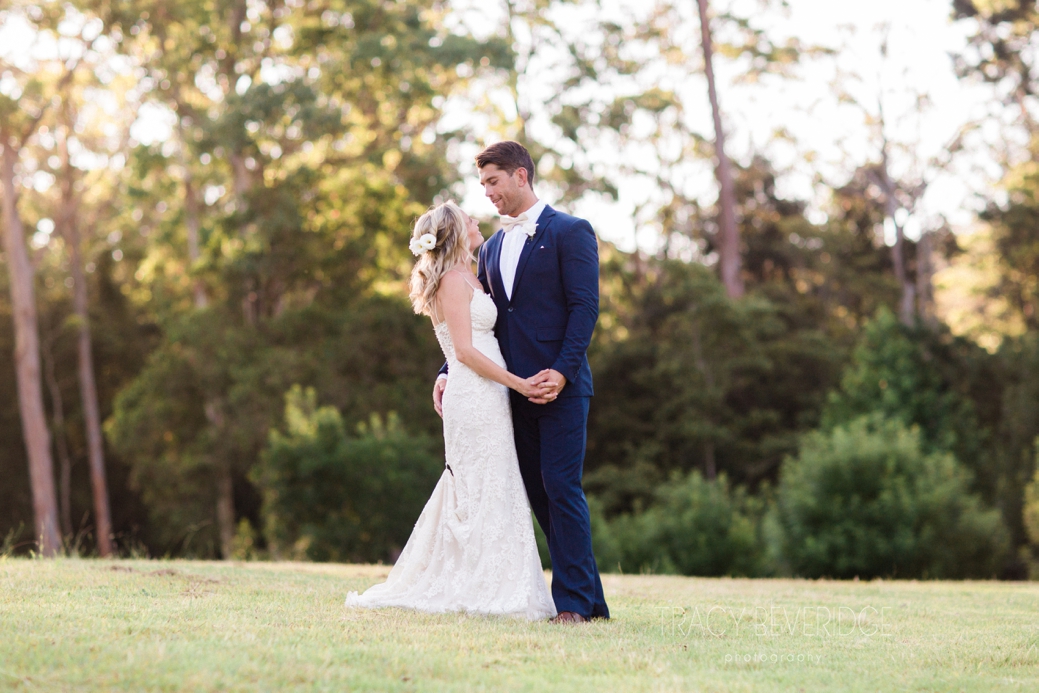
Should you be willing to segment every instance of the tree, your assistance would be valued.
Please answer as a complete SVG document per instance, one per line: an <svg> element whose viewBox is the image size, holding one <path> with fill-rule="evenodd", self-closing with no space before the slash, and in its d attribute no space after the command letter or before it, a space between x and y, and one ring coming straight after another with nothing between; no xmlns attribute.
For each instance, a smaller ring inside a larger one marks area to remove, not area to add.
<svg viewBox="0 0 1039 693"><path fill-rule="evenodd" d="M3 63L2 70L22 77L9 93L0 93L0 184L3 192L4 248L8 263L16 342L14 355L24 442L28 452L35 519L36 536L42 555L53 556L61 549L57 503L54 486L53 467L41 382L38 319L33 279L34 272L27 253L25 233L18 207L19 195L16 170L22 151L36 131L50 104L56 84L58 90L70 79L72 72L59 62L56 66L31 65L28 72L16 65ZM26 21L27 16L19 13L14 21ZM38 8L34 13L38 19L44 15ZM9 19L15 14L9 9L4 15Z"/></svg>
<svg viewBox="0 0 1039 693"><path fill-rule="evenodd" d="M905 327L887 308L882 308L862 332L851 359L842 374L839 389L831 393L822 417L822 429L828 430L868 415L880 413L887 419L918 427L925 452L951 452L976 476L971 481L992 502L999 482L992 473L984 447L986 431L980 426L970 390L970 361L979 357L979 348L961 340L935 338L929 330L916 327Z"/></svg>
<svg viewBox="0 0 1039 693"><path fill-rule="evenodd" d="M816 424L828 389L835 383L841 353L817 326L797 315L794 305L751 294L744 300L732 301L709 267L675 260L646 260L641 274L634 271L634 261L622 256L604 263L603 277L609 278L603 293L602 326L590 356L598 390L589 423L587 487L601 497L607 516L633 509L652 500L658 487L675 471L685 474L697 468L708 480L723 471L736 482L753 486L775 476L783 457L796 449L798 435Z"/></svg>
<svg viewBox="0 0 1039 693"><path fill-rule="evenodd" d="M68 262L72 280L74 313L77 327L77 363L95 516L97 545L101 557L114 555L113 535L99 403L98 399L89 311L88 289L82 252L84 228L92 230L97 218L106 214L106 207L112 204L112 198L100 205L102 209L94 210L95 222L91 225L87 218L87 206L83 199L85 173L73 164L70 146L84 150L99 149L91 146L90 137L104 141L103 130L94 123L88 123L80 111L91 93L91 87L97 88L90 78L79 81L75 77L65 82L62 92L57 95L61 100L52 129L58 163L55 173L59 189L55 227L69 255ZM104 154L119 154L127 137L115 138L117 144ZM92 52L92 47L88 44L79 47L84 53Z"/></svg>
<svg viewBox="0 0 1039 693"><path fill-rule="evenodd" d="M923 117L932 105L926 88L913 88L908 78L910 71L905 67L894 80L887 76L893 66L890 60L890 26L880 26L879 53L882 60L876 79L875 94L856 88L867 79L854 72L846 74L839 72L832 85L841 102L855 105L861 113L875 153L871 160L860 165L843 188L847 191L858 187L864 197L883 211L883 222L890 227L894 237L890 244L891 270L901 292L896 313L903 325L910 326L919 320L932 328L936 327L933 281L941 239L950 235L947 222L941 217L925 217L920 207L929 186L940 174L949 172L965 145L965 140L976 128L976 123L966 122L950 138L947 144L930 157L921 156ZM906 237L906 225L914 215L919 222L920 234L916 243ZM917 126L915 138L901 135L907 123ZM900 101L908 101L910 105L892 108ZM875 186L880 195L870 192L869 186ZM878 236L883 229L878 225Z"/></svg>
<svg viewBox="0 0 1039 693"><path fill-rule="evenodd" d="M716 175L719 186L719 253L720 276L730 298L739 298L745 292L741 275L740 242L735 216L735 200L731 165L725 150L725 136L714 74L712 41L707 0L697 0L701 31L701 42L715 134L714 142L716 165Z"/></svg>
<svg viewBox="0 0 1039 693"><path fill-rule="evenodd" d="M878 415L861 417L826 433L818 432L806 436L798 456L786 462L768 527L778 559L795 575L810 577L990 578L997 574L1007 553L1007 534L996 511L987 509L969 489L969 476L952 455L943 452L927 453L918 430Z"/></svg>
<svg viewBox="0 0 1039 693"><path fill-rule="evenodd" d="M19 153L36 124L26 125L18 133L5 123L0 129L0 145L3 149L0 165L0 181L3 187L4 225L4 247L10 274L10 285L17 341L14 354L24 439L29 455L36 521L36 535L39 539L40 551L47 556L53 556L61 546L49 434L47 427L40 378L38 323L33 286L33 270L28 258L24 229L17 208L18 195L15 168ZM5 97L8 102L2 117L6 122L20 106Z"/></svg>
<svg viewBox="0 0 1039 693"><path fill-rule="evenodd" d="M1037 119L1033 102L1039 90L1036 59L1033 43L1036 29L1039 25L1039 7L1034 0L1018 0L1014 2L984 2L977 0L951 0L955 19L973 19L974 33L969 37L968 49L954 56L960 77L975 77L991 84L997 89L997 95L1005 105L1012 106L1018 115L1016 122L1033 134L1037 129Z"/></svg>

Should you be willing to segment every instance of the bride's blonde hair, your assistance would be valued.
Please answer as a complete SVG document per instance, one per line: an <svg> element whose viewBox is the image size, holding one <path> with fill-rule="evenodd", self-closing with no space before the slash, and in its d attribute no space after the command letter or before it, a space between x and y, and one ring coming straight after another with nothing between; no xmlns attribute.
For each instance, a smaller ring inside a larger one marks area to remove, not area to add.
<svg viewBox="0 0 1039 693"><path fill-rule="evenodd" d="M431 315L439 286L444 274L460 262L474 260L469 247L468 231L466 215L454 202L448 201L430 209L416 221L411 239L417 239L426 234L432 234L436 239L435 247L419 256L413 268L410 283L410 296L415 312L419 314Z"/></svg>

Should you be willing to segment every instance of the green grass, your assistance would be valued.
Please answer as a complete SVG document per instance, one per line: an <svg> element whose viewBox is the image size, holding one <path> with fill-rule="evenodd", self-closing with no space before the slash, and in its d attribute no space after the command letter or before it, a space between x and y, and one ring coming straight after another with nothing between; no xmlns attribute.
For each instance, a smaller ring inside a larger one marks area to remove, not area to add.
<svg viewBox="0 0 1039 693"><path fill-rule="evenodd" d="M1039 584L975 582L847 582L780 580L695 579L661 576L603 576L614 620L584 626L558 626L497 618L346 609L342 604L348 589L362 589L386 576L386 567L315 564L164 561L37 560L0 558L0 690L51 691L243 690L608 691L948 691L1039 691ZM738 633L734 618L743 613Z"/></svg>

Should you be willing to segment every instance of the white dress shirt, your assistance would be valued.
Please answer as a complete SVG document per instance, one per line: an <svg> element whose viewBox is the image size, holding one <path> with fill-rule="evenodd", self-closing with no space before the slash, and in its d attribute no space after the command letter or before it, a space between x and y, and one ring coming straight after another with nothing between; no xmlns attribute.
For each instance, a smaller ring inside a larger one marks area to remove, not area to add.
<svg viewBox="0 0 1039 693"><path fill-rule="evenodd" d="M526 220L519 224L512 225L503 235L500 251L499 266L503 283L507 297L511 300L518 264L524 245L537 226L537 221L547 205L545 201L539 200L531 207L516 218L526 215ZM504 222L512 222L511 218L502 216L503 228L508 228Z"/></svg>

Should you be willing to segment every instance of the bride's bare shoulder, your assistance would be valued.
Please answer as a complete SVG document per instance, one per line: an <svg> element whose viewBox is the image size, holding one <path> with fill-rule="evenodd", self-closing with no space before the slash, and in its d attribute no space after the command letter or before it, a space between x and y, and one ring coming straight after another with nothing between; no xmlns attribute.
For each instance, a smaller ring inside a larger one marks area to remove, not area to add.
<svg viewBox="0 0 1039 693"><path fill-rule="evenodd" d="M461 290L466 288L468 284L462 274L456 271L452 270L447 272L440 278L439 289L442 291L447 290L452 292Z"/></svg>
<svg viewBox="0 0 1039 693"><path fill-rule="evenodd" d="M472 287L461 273L454 271L448 271L442 277L440 281L437 293L439 300L449 302L453 301L468 302L472 293Z"/></svg>

